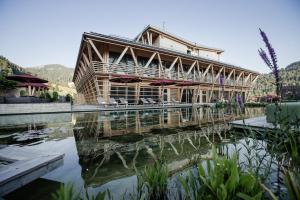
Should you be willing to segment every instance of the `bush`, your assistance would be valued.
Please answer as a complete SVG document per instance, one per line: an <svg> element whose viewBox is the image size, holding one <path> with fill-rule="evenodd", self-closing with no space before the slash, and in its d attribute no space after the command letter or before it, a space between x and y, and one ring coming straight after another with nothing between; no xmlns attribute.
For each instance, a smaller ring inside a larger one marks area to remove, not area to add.
<svg viewBox="0 0 300 200"><path fill-rule="evenodd" d="M21 90L20 92L20 96L23 97L23 96L27 96L28 94L25 90Z"/></svg>
<svg viewBox="0 0 300 200"><path fill-rule="evenodd" d="M67 94L66 97L66 102L72 102L72 96L69 94Z"/></svg>
<svg viewBox="0 0 300 200"><path fill-rule="evenodd" d="M58 101L58 95L59 97L58 92L54 91L52 95L52 101L54 102Z"/></svg>

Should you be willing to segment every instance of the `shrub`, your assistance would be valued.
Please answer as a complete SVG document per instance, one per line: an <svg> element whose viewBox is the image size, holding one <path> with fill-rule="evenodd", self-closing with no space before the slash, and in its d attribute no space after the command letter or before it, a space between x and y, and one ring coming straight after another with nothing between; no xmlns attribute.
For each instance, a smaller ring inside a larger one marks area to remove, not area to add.
<svg viewBox="0 0 300 200"><path fill-rule="evenodd" d="M25 90L21 90L20 92L20 96L23 97L23 96L27 96L27 92Z"/></svg>
<svg viewBox="0 0 300 200"><path fill-rule="evenodd" d="M69 94L67 94L66 97L66 102L72 102L72 96Z"/></svg>
<svg viewBox="0 0 300 200"><path fill-rule="evenodd" d="M186 193L186 199L216 199L220 200L245 199L262 199L263 194L263 190L260 185L259 181L252 172L242 172L239 166L237 153L233 155L232 158L228 159L224 157L218 157L215 147L213 145L212 154L212 161L207 160L206 164L207 168L206 171L202 165L203 164L198 164L197 168L198 168L196 176L190 171L186 179L179 177L181 183Z"/></svg>
<svg viewBox="0 0 300 200"><path fill-rule="evenodd" d="M58 92L54 91L52 94L52 101L54 102L58 101L58 95L59 97Z"/></svg>

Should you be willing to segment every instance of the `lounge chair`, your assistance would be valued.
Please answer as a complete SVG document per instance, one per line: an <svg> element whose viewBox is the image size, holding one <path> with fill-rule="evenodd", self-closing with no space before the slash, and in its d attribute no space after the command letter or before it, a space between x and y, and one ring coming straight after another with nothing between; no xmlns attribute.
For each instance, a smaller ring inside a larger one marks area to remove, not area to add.
<svg viewBox="0 0 300 200"><path fill-rule="evenodd" d="M146 105L151 104L144 98L140 98L141 101L143 105Z"/></svg>
<svg viewBox="0 0 300 200"><path fill-rule="evenodd" d="M99 105L103 105L105 107L108 103L103 99L105 98L99 97L97 99Z"/></svg>
<svg viewBox="0 0 300 200"><path fill-rule="evenodd" d="M128 105L128 101L124 98L119 98L120 104L123 105L127 106Z"/></svg>
<svg viewBox="0 0 300 200"><path fill-rule="evenodd" d="M114 98L110 98L109 100L109 104L114 106L117 107L118 107L118 103L117 102Z"/></svg>
<svg viewBox="0 0 300 200"><path fill-rule="evenodd" d="M150 102L151 104L155 104L158 103L151 98L147 98L148 102Z"/></svg>
<svg viewBox="0 0 300 200"><path fill-rule="evenodd" d="M177 104L181 103L178 101L173 97L174 98L171 98L172 103Z"/></svg>
<svg viewBox="0 0 300 200"><path fill-rule="evenodd" d="M169 102L164 100L160 100L160 103L163 105L168 105L169 103Z"/></svg>

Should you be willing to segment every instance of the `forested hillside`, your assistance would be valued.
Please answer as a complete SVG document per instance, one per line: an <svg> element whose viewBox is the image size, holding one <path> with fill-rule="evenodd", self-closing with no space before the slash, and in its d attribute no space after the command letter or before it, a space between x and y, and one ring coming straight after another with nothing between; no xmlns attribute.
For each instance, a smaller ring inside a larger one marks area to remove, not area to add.
<svg viewBox="0 0 300 200"><path fill-rule="evenodd" d="M285 68L280 70L280 76L282 81L282 85L285 86L300 86L300 60L289 65ZM259 95L275 94L275 87L274 83L275 81L272 73L269 74L262 74L257 81L254 88L252 93L256 96Z"/></svg>
<svg viewBox="0 0 300 200"><path fill-rule="evenodd" d="M68 86L68 82L72 82L72 78L74 71L74 69L66 67L62 65L58 64L48 64L50 65L45 65L41 66L26 68L26 71L31 73L32 74L45 79L52 83L58 84L64 86Z"/></svg>
<svg viewBox="0 0 300 200"><path fill-rule="evenodd" d="M24 69L21 67L11 62L6 58L5 57L0 55L0 69L1 71L4 70L9 74L19 74L24 73Z"/></svg>
<svg viewBox="0 0 300 200"><path fill-rule="evenodd" d="M73 73L74 70L72 69L59 64L52 64L35 67L25 68L23 68L18 65L13 63L3 56L0 55L0 70L7 72L4 74L17 74L28 73L39 77L45 79L49 81L48 85L50 86L50 90L52 91L56 91L61 95L71 94L75 94L76 92L75 88L74 87L72 83L71 85Z"/></svg>

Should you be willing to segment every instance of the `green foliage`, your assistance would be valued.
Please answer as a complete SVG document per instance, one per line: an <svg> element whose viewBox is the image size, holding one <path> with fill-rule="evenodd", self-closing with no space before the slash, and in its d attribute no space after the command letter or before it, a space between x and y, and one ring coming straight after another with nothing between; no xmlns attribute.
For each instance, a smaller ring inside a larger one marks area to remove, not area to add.
<svg viewBox="0 0 300 200"><path fill-rule="evenodd" d="M103 192L99 192L96 196L92 195L89 195L87 191L86 192L84 197L81 197L79 192L74 191L72 184L68 184L66 185L61 185L60 189L56 191L56 192L52 194L52 199L55 200L105 200L106 196L108 200L109 199L112 199L111 195L109 191L109 190Z"/></svg>
<svg viewBox="0 0 300 200"><path fill-rule="evenodd" d="M259 184L259 180L255 177L253 173L249 172L242 172L239 166L237 153L235 154L229 159L223 157L219 157L217 154L216 149L213 145L212 154L212 161L207 160L206 165L206 169L199 163L196 177L191 171L185 180L182 176L180 180L186 193L186 199L216 199L220 200L243 199L262 199L263 191Z"/></svg>
<svg viewBox="0 0 300 200"><path fill-rule="evenodd" d="M57 91L54 91L52 94L52 101L55 102L57 101L59 96Z"/></svg>
<svg viewBox="0 0 300 200"><path fill-rule="evenodd" d="M17 83L16 81L8 80L4 77L6 76L0 75L0 91L5 91L13 89L17 88L16 87Z"/></svg>
<svg viewBox="0 0 300 200"><path fill-rule="evenodd" d="M45 92L45 97L48 101L52 101L52 98L49 92Z"/></svg>
<svg viewBox="0 0 300 200"><path fill-rule="evenodd" d="M52 194L52 199L55 200L80 200L80 194L78 192L74 191L73 186L68 184L69 185L61 185L59 190Z"/></svg>
<svg viewBox="0 0 300 200"><path fill-rule="evenodd" d="M23 68L11 62L6 58L5 57L0 55L0 71L6 71L7 73L7 75L14 74L21 74L25 72Z"/></svg>
<svg viewBox="0 0 300 200"><path fill-rule="evenodd" d="M23 96L27 96L28 95L26 91L25 90L21 90L20 93L21 98Z"/></svg>
<svg viewBox="0 0 300 200"><path fill-rule="evenodd" d="M155 162L154 166L145 167L145 169L141 174L141 180L146 189L147 189L148 193L150 199L165 199L167 195L167 189L168 171L166 165L162 164L158 162Z"/></svg>
<svg viewBox="0 0 300 200"><path fill-rule="evenodd" d="M264 107L269 104L265 103L259 102L249 102L244 104L246 105L244 106L249 107Z"/></svg>
<svg viewBox="0 0 300 200"><path fill-rule="evenodd" d="M67 94L66 97L66 101L68 102L72 102L72 96L69 94Z"/></svg>
<svg viewBox="0 0 300 200"><path fill-rule="evenodd" d="M26 71L31 73L37 75L37 76L47 80L51 83L53 83L64 86L68 86L68 82L72 82L72 78L74 73L74 69L66 67L62 65L56 64L51 64L47 65L44 65L40 67L34 67L26 68Z"/></svg>

